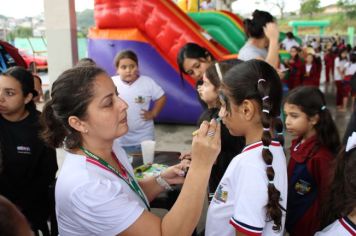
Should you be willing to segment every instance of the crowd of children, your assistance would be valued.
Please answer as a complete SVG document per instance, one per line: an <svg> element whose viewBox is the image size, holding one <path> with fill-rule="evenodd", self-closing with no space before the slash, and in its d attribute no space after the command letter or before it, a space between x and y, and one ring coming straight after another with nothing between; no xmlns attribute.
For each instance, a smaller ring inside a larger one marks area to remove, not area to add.
<svg viewBox="0 0 356 236"><path fill-rule="evenodd" d="M356 87L351 85L356 84L356 80L352 80L353 76L355 77L356 68L355 61L356 48L352 49L350 45L345 45L344 41L340 39L337 41L334 37L322 47L318 40L314 39L309 43L305 44L305 46L299 45L293 38L293 45L287 44L292 39L286 38L287 41L283 41L281 45L284 49L289 49L290 55L290 59L281 62L281 67L289 69L289 72L284 81L290 90L296 87L303 85L314 86L319 87L323 65L325 70L325 81L327 84L334 81L336 89L336 104L338 111L343 112L347 110L349 97L353 98L351 107L353 108L353 102L355 97Z"/></svg>

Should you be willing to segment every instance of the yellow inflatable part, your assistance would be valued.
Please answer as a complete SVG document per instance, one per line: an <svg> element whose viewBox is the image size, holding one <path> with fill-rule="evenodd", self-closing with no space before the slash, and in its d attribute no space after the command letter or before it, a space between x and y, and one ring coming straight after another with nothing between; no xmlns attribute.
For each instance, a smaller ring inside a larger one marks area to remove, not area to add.
<svg viewBox="0 0 356 236"><path fill-rule="evenodd" d="M188 4L188 0L178 0L177 3L178 7L185 12L187 12L188 8L187 6Z"/></svg>
<svg viewBox="0 0 356 236"><path fill-rule="evenodd" d="M199 0L188 0L188 12L198 12L199 8Z"/></svg>
<svg viewBox="0 0 356 236"><path fill-rule="evenodd" d="M199 0L178 0L177 3L178 7L184 11L185 12L197 12L199 9Z"/></svg>

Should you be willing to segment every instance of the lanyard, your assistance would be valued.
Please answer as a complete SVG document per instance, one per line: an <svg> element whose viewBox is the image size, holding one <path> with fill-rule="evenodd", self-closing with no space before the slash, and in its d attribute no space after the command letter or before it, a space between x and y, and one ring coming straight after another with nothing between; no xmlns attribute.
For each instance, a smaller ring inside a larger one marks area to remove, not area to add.
<svg viewBox="0 0 356 236"><path fill-rule="evenodd" d="M150 207L142 190L136 181L119 161L117 162L119 168L122 173L121 173L112 166L107 162L101 158L83 147L79 147L87 156L87 157L96 161L97 161L104 166L113 173L115 174L121 179L139 196L146 206L149 211ZM117 159L114 153L112 151L112 155Z"/></svg>

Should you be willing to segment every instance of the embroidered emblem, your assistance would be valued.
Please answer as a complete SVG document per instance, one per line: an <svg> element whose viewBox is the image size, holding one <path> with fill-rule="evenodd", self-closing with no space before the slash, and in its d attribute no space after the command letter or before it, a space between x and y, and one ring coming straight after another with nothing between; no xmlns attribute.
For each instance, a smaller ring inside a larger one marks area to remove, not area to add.
<svg viewBox="0 0 356 236"><path fill-rule="evenodd" d="M24 146L17 146L17 152L20 154L31 154L31 150L30 147Z"/></svg>
<svg viewBox="0 0 356 236"><path fill-rule="evenodd" d="M139 96L135 98L135 103L141 104L145 103L145 98L143 96Z"/></svg>
<svg viewBox="0 0 356 236"><path fill-rule="evenodd" d="M214 198L216 200L220 202L221 202L225 203L227 201L228 197L228 193L227 191L223 191L223 186L221 185L219 185L215 193Z"/></svg>
<svg viewBox="0 0 356 236"><path fill-rule="evenodd" d="M299 179L296 183L294 187L296 192L301 195L304 195L310 192L311 190L311 184L308 182L301 179Z"/></svg>

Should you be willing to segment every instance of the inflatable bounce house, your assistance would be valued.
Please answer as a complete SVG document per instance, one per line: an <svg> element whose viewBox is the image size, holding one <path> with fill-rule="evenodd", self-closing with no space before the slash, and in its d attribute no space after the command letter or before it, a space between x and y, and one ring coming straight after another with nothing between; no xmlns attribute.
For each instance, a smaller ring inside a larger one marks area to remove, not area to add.
<svg viewBox="0 0 356 236"><path fill-rule="evenodd" d="M219 60L229 57L229 53L225 48L214 42L211 41L203 35L204 30L186 14L171 0L122 0L118 1L110 0L95 0L95 26L89 31L88 54L92 58L111 75L115 74L115 69L113 61L116 54L122 50L130 49L136 52L138 56L140 73L151 77L163 88L167 96L167 102L164 108L155 121L169 123L195 124L202 111L201 106L197 100L194 81L189 77L181 77L176 60L177 54L180 48L188 42L194 42L206 48Z"/></svg>
<svg viewBox="0 0 356 236"><path fill-rule="evenodd" d="M194 80L187 76L181 77L176 60L179 49L188 42L194 42L208 49L214 56L218 60L230 58L236 58L236 54L246 41L246 35L244 31L243 22L239 16L227 11L199 11L198 0L179 0L176 5L172 0L95 0L95 26L89 30L88 55L92 58L112 76L116 73L113 61L116 54L123 50L129 49L135 51L138 56L140 73L151 77L163 88L167 96L167 103L160 114L155 120L159 122L168 123L194 124L203 110L196 97ZM284 51L280 51L281 59L288 58L289 54Z"/></svg>

